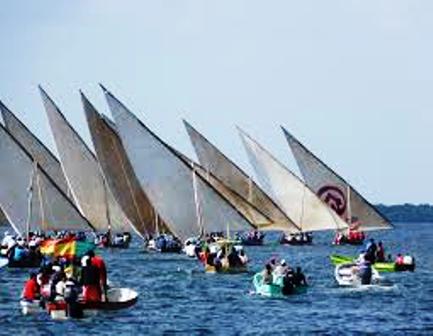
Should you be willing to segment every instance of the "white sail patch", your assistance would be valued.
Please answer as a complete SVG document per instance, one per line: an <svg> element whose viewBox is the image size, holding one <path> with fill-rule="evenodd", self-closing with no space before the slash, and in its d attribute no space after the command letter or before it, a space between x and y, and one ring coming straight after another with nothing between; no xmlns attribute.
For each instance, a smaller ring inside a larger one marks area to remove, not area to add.
<svg viewBox="0 0 433 336"><path fill-rule="evenodd" d="M85 218L80 214L78 210L43 169L39 167L33 175L35 164L32 157L25 150L4 128L0 126L0 155L2 158L2 163L0 166L0 205L17 233L24 234L27 228L27 220L29 216L27 211L30 179L33 179L32 186L33 190L32 197L32 212L30 215L30 229L63 230L87 230L92 227Z"/></svg>
<svg viewBox="0 0 433 336"><path fill-rule="evenodd" d="M49 121L51 129L60 159L61 165L76 203L86 217L97 230L105 231L110 224L113 231L124 231L130 229L130 223L122 211L105 182L96 158L78 134L67 121L63 115L48 95L40 88L41 94Z"/></svg>
<svg viewBox="0 0 433 336"><path fill-rule="evenodd" d="M70 195L68 192L67 182L62 171L60 163L51 151L27 128L5 105L0 102L0 109L7 129L19 143L25 147L25 148L61 189L65 194Z"/></svg>
<svg viewBox="0 0 433 336"><path fill-rule="evenodd" d="M229 159L203 136L188 123L184 121L185 126L198 158L204 170L208 171L224 184L228 188L232 190L237 194L239 198L242 198L256 208L265 216L272 221L260 229L265 230L282 230L286 232L299 232L299 228L294 223L256 183L234 163ZM252 217L253 223L259 226L263 225L263 218L257 217Z"/></svg>
<svg viewBox="0 0 433 336"><path fill-rule="evenodd" d="M331 169L312 153L284 128L282 128L306 184L343 219L363 230L376 230L392 228L390 222L381 214L367 201L348 183Z"/></svg>
<svg viewBox="0 0 433 336"><path fill-rule="evenodd" d="M247 152L250 161L264 189L268 194L273 196L280 206L303 231L315 231L346 228L347 224L332 212L328 208L308 187L289 170L254 140L244 132L239 129L240 135Z"/></svg>
<svg viewBox="0 0 433 336"><path fill-rule="evenodd" d="M110 93L104 90L107 101L116 123L117 129L136 175L152 204L173 233L179 238L184 240L189 237L198 235L203 228L199 227L197 216L197 205L195 200L192 167L182 160L163 142L145 126L121 103ZM242 230L251 228L247 220L243 217L231 206L205 181L197 175L196 188L196 193L200 208L204 229L208 232L226 230L228 226L231 230Z"/></svg>

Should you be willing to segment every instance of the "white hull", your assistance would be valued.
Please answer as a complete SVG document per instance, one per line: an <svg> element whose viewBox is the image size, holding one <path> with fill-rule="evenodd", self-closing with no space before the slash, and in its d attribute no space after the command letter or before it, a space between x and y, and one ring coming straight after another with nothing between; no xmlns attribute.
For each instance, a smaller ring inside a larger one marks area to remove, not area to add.
<svg viewBox="0 0 433 336"><path fill-rule="evenodd" d="M356 270L356 264L341 264L336 266L335 271L335 276L336 280L340 286L350 287L369 286L367 285L363 285L359 276ZM382 279L378 272L372 267L372 277L370 285L380 285L380 280Z"/></svg>

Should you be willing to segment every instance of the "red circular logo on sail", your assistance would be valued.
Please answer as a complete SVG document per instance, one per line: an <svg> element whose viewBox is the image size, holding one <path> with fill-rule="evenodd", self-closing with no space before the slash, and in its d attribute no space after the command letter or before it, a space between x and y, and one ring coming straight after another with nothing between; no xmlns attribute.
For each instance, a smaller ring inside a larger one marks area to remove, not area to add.
<svg viewBox="0 0 433 336"><path fill-rule="evenodd" d="M319 189L318 193L318 197L334 210L338 215L343 216L346 210L346 204L347 206L346 198L344 194L337 186L331 186L327 185L329 186L324 186Z"/></svg>

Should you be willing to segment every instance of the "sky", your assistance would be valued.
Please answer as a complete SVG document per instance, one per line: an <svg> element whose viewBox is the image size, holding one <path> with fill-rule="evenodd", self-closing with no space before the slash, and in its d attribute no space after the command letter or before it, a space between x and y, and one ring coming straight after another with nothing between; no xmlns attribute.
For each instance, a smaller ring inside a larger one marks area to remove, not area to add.
<svg viewBox="0 0 433 336"><path fill-rule="evenodd" d="M188 155L193 156L193 150L181 120L186 119L220 149L249 173L253 172L234 126L244 129L296 173L296 164L280 129L281 124L373 203L433 203L432 181L433 167L433 47L430 39L433 33L433 1L369 0L291 1L219 0L150 1L144 0L3 0L0 9L0 99L49 147L55 151L54 144L37 87L40 83L56 102L69 121L90 145L90 139L78 90L82 90L101 112L110 114L98 83L102 83L122 101L147 125L161 137Z"/></svg>

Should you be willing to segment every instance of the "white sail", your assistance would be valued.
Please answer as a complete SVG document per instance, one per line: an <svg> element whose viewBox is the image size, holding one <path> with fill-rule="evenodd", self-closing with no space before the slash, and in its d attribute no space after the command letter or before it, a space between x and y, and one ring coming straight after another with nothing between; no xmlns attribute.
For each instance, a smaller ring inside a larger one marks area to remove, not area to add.
<svg viewBox="0 0 433 336"><path fill-rule="evenodd" d="M198 235L202 229L197 222L197 214L192 169L188 164L180 159L170 148L152 132L119 101L110 93L104 89L108 104L115 120L118 131L131 163L142 186L151 201L172 232L179 238L184 240L189 237ZM200 206L203 224L206 231L224 231L228 226L233 230L242 230L251 228L247 220L241 215L204 180L197 175L196 188L197 196Z"/></svg>
<svg viewBox="0 0 433 336"><path fill-rule="evenodd" d="M78 134L67 121L55 104L41 87L40 90L62 167L74 199L81 211L97 230L106 230L110 225L112 230L117 231L124 231L130 229L130 223L115 200L114 197L106 184L100 169L97 159Z"/></svg>
<svg viewBox="0 0 433 336"><path fill-rule="evenodd" d="M81 95L82 101L86 115L89 129L101 169L107 182L117 201L135 228L141 236L154 235L157 225L165 227L164 222L156 223L158 217L155 213L155 210L143 190L136 176L115 128L114 123L104 116L100 115L94 107L82 93Z"/></svg>
<svg viewBox="0 0 433 336"><path fill-rule="evenodd" d="M353 224L363 230L376 230L393 228L390 222L373 206L364 198L348 183L312 153L284 128L282 127L284 133L304 179L307 185L344 220L349 224Z"/></svg>
<svg viewBox="0 0 433 336"><path fill-rule="evenodd" d="M62 171L60 163L54 155L20 120L0 101L0 109L6 128L14 137L32 156L49 175L62 190L66 194L70 195L68 189L66 180Z"/></svg>
<svg viewBox="0 0 433 336"><path fill-rule="evenodd" d="M193 168L194 174L199 176L205 180L235 208L246 218L258 228L265 230L276 230L272 221L262 213L253 205L244 199L244 198L228 187L211 173L195 162L180 152L172 148L172 151Z"/></svg>
<svg viewBox="0 0 433 336"><path fill-rule="evenodd" d="M282 230L286 232L299 232L299 228L294 223L279 207L245 172L229 159L186 121L184 123L200 163L205 171L208 171L224 184L228 188L234 191L234 193L244 200L244 203L249 203L266 217L270 219L270 223L264 224L253 220L253 223L265 230Z"/></svg>
<svg viewBox="0 0 433 336"><path fill-rule="evenodd" d="M34 158L25 149L3 126L0 126L0 156L2 160L0 167L0 205L10 223L18 234L23 235L26 231L27 225L26 225L29 215L26 209L28 208L28 188L30 179L33 178L32 212L29 223L31 230L39 229L50 230L88 230L92 228L89 222L81 215L79 211L70 200L39 165L37 171L33 174L35 163Z"/></svg>
<svg viewBox="0 0 433 336"><path fill-rule="evenodd" d="M273 196L280 206L303 231L315 231L345 228L348 226L341 218L336 215L298 178L260 145L243 131L239 129L240 135L247 152L250 160L264 189L268 194Z"/></svg>

